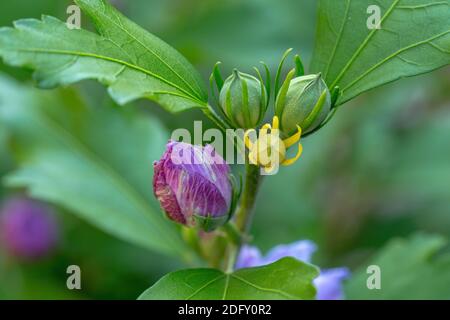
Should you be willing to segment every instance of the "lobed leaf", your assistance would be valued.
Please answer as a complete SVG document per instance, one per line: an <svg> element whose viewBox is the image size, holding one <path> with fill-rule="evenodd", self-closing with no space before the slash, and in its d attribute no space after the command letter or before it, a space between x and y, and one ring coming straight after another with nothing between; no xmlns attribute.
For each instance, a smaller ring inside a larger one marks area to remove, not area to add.
<svg viewBox="0 0 450 320"><path fill-rule="evenodd" d="M141 28L129 20L104 0L80 0L76 2L93 20L100 34L96 34L85 30L69 29L64 22L49 16L43 16L42 20L26 19L16 21L13 28L6 27L0 29L0 54L7 64L28 67L36 70L35 77L40 87L47 88L73 83L85 79L96 79L109 87L109 93L120 105L139 98L147 98L155 101L171 112L177 112L196 107L202 108L206 106L207 98L201 79L194 67L178 52L160 39Z"/></svg>
<svg viewBox="0 0 450 320"><path fill-rule="evenodd" d="M441 67L450 64L450 0L444 0L333 0L319 0L319 11L315 49L311 68L314 73L321 72L329 88L340 87L342 94L336 104L340 105L366 91L401 78L425 73ZM381 10L380 29L368 29L367 22L371 15L367 12L370 5L377 5Z"/></svg>
<svg viewBox="0 0 450 320"><path fill-rule="evenodd" d="M318 276L318 271L316 267L297 260L293 258L284 258L276 262L265 266L237 270L230 274L226 274L219 270L213 269L192 269L177 271L166 275L141 295L138 299L145 300L167 300L171 299L184 300L249 300L314 299L316 290L312 282L314 278Z"/></svg>

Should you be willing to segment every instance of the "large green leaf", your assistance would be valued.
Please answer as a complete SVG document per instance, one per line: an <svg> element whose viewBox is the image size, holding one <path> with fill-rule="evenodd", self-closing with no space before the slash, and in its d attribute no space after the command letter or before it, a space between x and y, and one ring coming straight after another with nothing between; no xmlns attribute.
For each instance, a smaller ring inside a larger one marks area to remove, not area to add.
<svg viewBox="0 0 450 320"><path fill-rule="evenodd" d="M287 299L314 299L316 290L312 283L313 279L318 276L318 268L292 258L284 258L274 263L264 266L237 270L230 274L214 269L192 269L177 271L166 275L141 295L138 299L155 300L175 299L182 300L239 300L260 299L264 300Z"/></svg>
<svg viewBox="0 0 450 320"><path fill-rule="evenodd" d="M40 86L46 88L75 82L84 79L96 79L109 86L109 92L116 101L121 104L143 97L156 101L172 113L195 107L206 107L207 98L200 77L195 69L181 54L161 40L130 21L104 0L77 0L77 4L91 17L99 31L100 35L83 30L70 30L64 22L49 16L43 16L42 21L31 19L25 19L14 22L15 28L0 28L0 54L9 65L30 67L36 70L35 76Z"/></svg>
<svg viewBox="0 0 450 320"><path fill-rule="evenodd" d="M387 245L375 258L354 274L354 276L346 283L346 296L350 299L450 299L450 254L436 255L446 244L446 240L439 236L423 235L417 235L407 240L396 240ZM381 289L368 289L366 283L369 276L366 272L366 268L370 265L376 265L380 267L381 273Z"/></svg>
<svg viewBox="0 0 450 320"><path fill-rule="evenodd" d="M6 126L13 139L14 153L18 161L19 169L5 178L7 185L14 187L28 187L33 196L61 205L109 233L147 248L176 255L181 254L184 250L184 245L174 225L164 218L152 194L152 162L157 159L163 151L166 140L164 130L156 121L130 110L125 110L110 106L87 108L74 93L65 91L45 92L20 86L0 76L0 125Z"/></svg>
<svg viewBox="0 0 450 320"><path fill-rule="evenodd" d="M431 71L450 63L450 4L449 0L332 0L320 0L315 50L312 66L312 72L322 72L327 84L332 88L339 85L343 93L337 104L341 104L368 90L403 77L412 76ZM366 22L369 17L367 10L370 5L378 5L381 10L381 29L369 29Z"/></svg>

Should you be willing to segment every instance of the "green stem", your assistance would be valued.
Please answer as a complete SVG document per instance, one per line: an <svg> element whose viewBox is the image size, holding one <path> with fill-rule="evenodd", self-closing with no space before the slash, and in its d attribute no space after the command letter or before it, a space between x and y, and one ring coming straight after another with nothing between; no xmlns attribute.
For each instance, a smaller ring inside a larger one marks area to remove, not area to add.
<svg viewBox="0 0 450 320"><path fill-rule="evenodd" d="M253 214L253 210L260 182L261 182L260 168L261 167L249 164L246 164L246 178L244 188L240 205L236 213L236 225L239 231L244 235L248 233L250 227Z"/></svg>
<svg viewBox="0 0 450 320"><path fill-rule="evenodd" d="M202 109L203 113L221 129L224 131L229 128L229 126L216 112L209 104L206 106L207 107Z"/></svg>
<svg viewBox="0 0 450 320"><path fill-rule="evenodd" d="M259 187L261 181L261 177L259 172L260 168L254 165L246 164L246 178L240 204L235 216L235 225L236 231L240 234L238 243L232 239L230 239L227 250L225 270L228 274L233 271L234 267L240 247L247 237L251 224L256 197Z"/></svg>

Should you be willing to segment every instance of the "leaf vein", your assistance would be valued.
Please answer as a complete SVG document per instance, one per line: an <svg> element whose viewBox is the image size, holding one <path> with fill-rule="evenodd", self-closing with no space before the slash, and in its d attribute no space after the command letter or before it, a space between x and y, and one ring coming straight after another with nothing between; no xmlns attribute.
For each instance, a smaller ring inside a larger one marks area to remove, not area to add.
<svg viewBox="0 0 450 320"><path fill-rule="evenodd" d="M287 298L294 299L298 299L297 297L288 293L276 289L266 288L259 286L240 277L235 275L236 274L231 274L230 276L252 287L259 290L268 292L275 293L279 294Z"/></svg>
<svg viewBox="0 0 450 320"><path fill-rule="evenodd" d="M208 287L208 286L226 276L224 275L226 274L221 274L221 275L209 281L205 284L199 288L186 298L186 300L190 300L191 299L196 295Z"/></svg>
<svg viewBox="0 0 450 320"><path fill-rule="evenodd" d="M372 38L379 29L373 29L365 39L361 45L351 58L330 87L334 88L342 77L343 77L350 67L358 57L360 54L368 44ZM388 18L400 1L401 0L395 0L384 16L382 18L380 22L380 25Z"/></svg>
<svg viewBox="0 0 450 320"><path fill-rule="evenodd" d="M152 72L139 66L133 64L122 60L93 53L87 52L82 52L66 50L52 49L28 48L18 48L14 50L25 52L38 52L51 54L74 55L74 56L87 57L95 58L120 64L144 73L157 79L173 87L182 92L188 96L192 99L199 102L205 103L184 89Z"/></svg>
<svg viewBox="0 0 450 320"><path fill-rule="evenodd" d="M184 83L185 83L196 97L196 98L201 99L201 96L190 84L163 59L150 48L143 43L136 37L127 30L120 21L120 18L116 16L118 20L121 23L118 23L112 19L107 14L103 13L104 17L110 21L112 23L118 27L137 43L141 45L142 47L148 51L155 57L170 70Z"/></svg>
<svg viewBox="0 0 450 320"><path fill-rule="evenodd" d="M343 22L340 29L338 33L338 37L335 44L331 55L329 61L327 65L327 68L324 73L324 78L325 80L327 76L331 65L336 53L338 47L341 41L342 37L343 31L347 22L348 15L351 2L351 0L348 0L347 3L346 9Z"/></svg>
<svg viewBox="0 0 450 320"><path fill-rule="evenodd" d="M397 56L398 56L405 51L421 45L423 44L427 44L427 43L433 46L434 46L431 41L436 39L446 34L450 33L450 30L447 31L430 38L413 44L395 52L370 68L349 84L342 90L347 90L376 69L391 59Z"/></svg>

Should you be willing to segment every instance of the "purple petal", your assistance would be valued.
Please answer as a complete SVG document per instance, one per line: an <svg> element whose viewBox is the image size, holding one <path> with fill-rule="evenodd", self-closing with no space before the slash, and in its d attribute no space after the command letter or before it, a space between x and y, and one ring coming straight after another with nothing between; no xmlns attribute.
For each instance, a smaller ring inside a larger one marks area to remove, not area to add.
<svg viewBox="0 0 450 320"><path fill-rule="evenodd" d="M155 173L153 182L154 192L164 210L172 220L189 225L193 224L192 215L220 217L227 215L230 209L231 204L232 188L229 179L230 169L221 156L215 152L213 147L209 145L205 147L197 146L185 143L170 141L167 145L166 151L161 159L155 163Z"/></svg>
<svg viewBox="0 0 450 320"><path fill-rule="evenodd" d="M312 254L316 251L316 245L312 241L306 240L302 240L289 244L278 245L269 251L264 258L265 264L269 264L279 260L284 257L293 257L301 261L306 262L310 262Z"/></svg>
<svg viewBox="0 0 450 320"><path fill-rule="evenodd" d="M342 282L350 276L350 271L346 268L334 268L332 269L322 270L320 274L314 281L314 283L317 289L317 300L340 300L344 298L343 290L342 286Z"/></svg>
<svg viewBox="0 0 450 320"><path fill-rule="evenodd" d="M169 217L171 219L179 223L184 224L187 222L181 211L176 198L171 189L166 182L165 175L163 167L166 159L162 159L159 161L154 163L154 171L153 188L155 196L159 201L161 206L166 213Z"/></svg>
<svg viewBox="0 0 450 320"><path fill-rule="evenodd" d="M239 253L235 267L237 269L254 267L263 265L265 264L262 258L262 257L261 253L257 247L247 245L243 245Z"/></svg>

